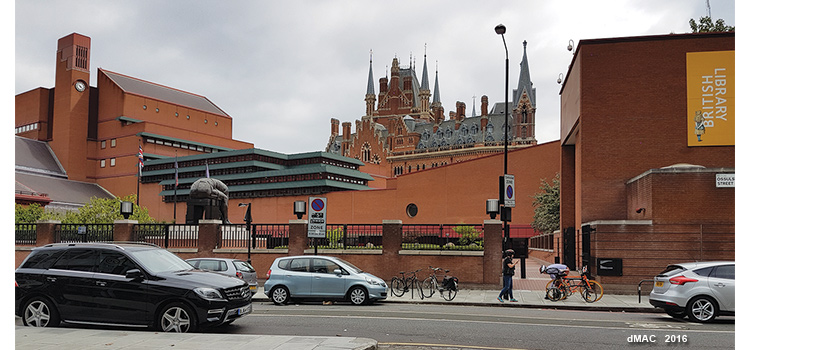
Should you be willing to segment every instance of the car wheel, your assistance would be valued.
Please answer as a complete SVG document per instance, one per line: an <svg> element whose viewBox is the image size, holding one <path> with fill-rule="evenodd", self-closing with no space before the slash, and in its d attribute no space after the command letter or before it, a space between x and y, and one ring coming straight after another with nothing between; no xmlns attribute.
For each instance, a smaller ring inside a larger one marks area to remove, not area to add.
<svg viewBox="0 0 840 350"><path fill-rule="evenodd" d="M163 308L158 320L158 329L164 332L186 333L196 330L196 316L190 307L180 302L174 302Z"/></svg>
<svg viewBox="0 0 840 350"><path fill-rule="evenodd" d="M362 305L368 303L368 295L366 290L362 287L356 287L352 288L348 294L350 302L355 305Z"/></svg>
<svg viewBox="0 0 840 350"><path fill-rule="evenodd" d="M56 327L60 322L60 318L58 314L57 309L50 301L42 297L36 297L27 302L25 306L22 321L25 326L40 327Z"/></svg>
<svg viewBox="0 0 840 350"><path fill-rule="evenodd" d="M283 286L277 286L271 290L270 296L273 303L277 305L283 305L289 303L289 294L288 289Z"/></svg>
<svg viewBox="0 0 840 350"><path fill-rule="evenodd" d="M668 309L664 311L670 316L677 319L681 319L686 317L686 313L684 309Z"/></svg>
<svg viewBox="0 0 840 350"><path fill-rule="evenodd" d="M686 308L686 312L690 320L702 323L712 321L717 315L718 311L716 302L711 298L704 296L699 296L690 300Z"/></svg>

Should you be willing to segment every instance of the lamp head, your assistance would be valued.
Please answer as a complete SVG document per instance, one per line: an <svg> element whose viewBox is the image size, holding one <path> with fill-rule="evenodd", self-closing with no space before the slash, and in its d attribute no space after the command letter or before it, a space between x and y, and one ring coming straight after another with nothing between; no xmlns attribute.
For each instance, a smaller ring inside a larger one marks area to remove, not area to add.
<svg viewBox="0 0 840 350"><path fill-rule="evenodd" d="M120 201L120 212L123 217L127 220L133 213L133 202L126 201L122 201L121 203Z"/></svg>
<svg viewBox="0 0 840 350"><path fill-rule="evenodd" d="M297 217L299 221L306 212L307 202L305 201L295 201L294 204L293 208L293 212Z"/></svg>
<svg viewBox="0 0 840 350"><path fill-rule="evenodd" d="M506 33L506 27L502 24L500 24L496 26L495 29L496 34L503 35Z"/></svg>

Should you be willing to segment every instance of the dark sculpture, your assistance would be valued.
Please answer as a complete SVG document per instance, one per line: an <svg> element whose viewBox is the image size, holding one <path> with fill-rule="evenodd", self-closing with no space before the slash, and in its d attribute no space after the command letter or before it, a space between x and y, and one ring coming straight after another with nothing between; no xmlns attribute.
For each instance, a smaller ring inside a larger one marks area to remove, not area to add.
<svg viewBox="0 0 840 350"><path fill-rule="evenodd" d="M203 178L196 181L191 185L190 190L189 199L187 203L187 212L186 223L191 224L195 224L201 219L218 219L226 224L230 224L227 213L228 211L228 188L221 180L210 178Z"/></svg>

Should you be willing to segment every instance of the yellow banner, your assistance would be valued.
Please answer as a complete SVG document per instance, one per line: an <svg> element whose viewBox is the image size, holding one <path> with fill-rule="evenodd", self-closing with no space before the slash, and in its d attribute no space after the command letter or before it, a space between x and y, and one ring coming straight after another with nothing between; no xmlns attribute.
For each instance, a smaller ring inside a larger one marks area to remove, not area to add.
<svg viewBox="0 0 840 350"><path fill-rule="evenodd" d="M714 52L698 52L686 53L687 91L687 136L688 146L720 146L735 145L735 51L716 51Z"/></svg>

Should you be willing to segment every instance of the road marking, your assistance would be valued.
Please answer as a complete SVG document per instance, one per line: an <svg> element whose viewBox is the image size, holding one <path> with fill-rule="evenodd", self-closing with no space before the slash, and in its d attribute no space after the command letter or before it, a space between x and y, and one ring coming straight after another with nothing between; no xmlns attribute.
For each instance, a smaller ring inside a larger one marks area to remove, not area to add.
<svg viewBox="0 0 840 350"><path fill-rule="evenodd" d="M442 319L420 318L391 317L373 316L359 316L349 315L343 316L321 315L294 315L250 314L249 317L255 316L260 317L300 317L323 318L340 318L363 319L383 319L409 321L427 321L446 322L461 323L466 322L505 325L528 326L537 326L557 328L573 328L596 329L625 330L633 327L626 327L604 326L579 325L553 324L523 323L496 321L476 320L450 320ZM719 330L703 330L681 329L683 332L706 333L735 333L735 331Z"/></svg>
<svg viewBox="0 0 840 350"><path fill-rule="evenodd" d="M490 347L467 345L438 344L420 343L410 343L388 342L380 342L379 345L390 345L413 346L441 347L451 348L468 349L500 350L524 350L526 349L514 348L508 348Z"/></svg>

